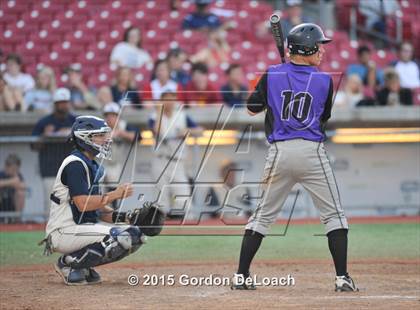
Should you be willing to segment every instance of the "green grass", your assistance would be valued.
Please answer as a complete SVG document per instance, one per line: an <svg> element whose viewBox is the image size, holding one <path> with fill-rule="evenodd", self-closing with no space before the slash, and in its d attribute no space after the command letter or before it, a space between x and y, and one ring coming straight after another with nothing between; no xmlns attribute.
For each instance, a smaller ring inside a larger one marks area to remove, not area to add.
<svg viewBox="0 0 420 310"><path fill-rule="evenodd" d="M128 257L125 261L157 262L170 261L234 261L238 257L242 238L238 236L188 236L160 236L153 238L149 238L149 242L134 254ZM416 223L406 223L404 224L352 224L349 236L349 253L350 259L409 259L420 258L420 225ZM294 225L289 228L287 235L283 237L275 236L266 237L256 257L263 259L316 259L329 258L329 254L326 237L313 235L323 233L322 225ZM37 246L37 242L43 238L44 232L34 231L36 232L0 232L0 266L9 265L20 265L50 263L57 258L57 254L47 257L41 255L44 248ZM285 227L274 226L271 233L282 233Z"/></svg>

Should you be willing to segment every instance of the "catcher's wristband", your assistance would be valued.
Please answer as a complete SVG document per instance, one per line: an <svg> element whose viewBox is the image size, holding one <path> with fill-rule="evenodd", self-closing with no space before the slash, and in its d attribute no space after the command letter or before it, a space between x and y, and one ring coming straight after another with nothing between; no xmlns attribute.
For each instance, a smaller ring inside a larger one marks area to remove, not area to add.
<svg viewBox="0 0 420 310"><path fill-rule="evenodd" d="M112 214L112 222L116 223L121 222L126 222L127 214L126 212L120 212L114 211Z"/></svg>

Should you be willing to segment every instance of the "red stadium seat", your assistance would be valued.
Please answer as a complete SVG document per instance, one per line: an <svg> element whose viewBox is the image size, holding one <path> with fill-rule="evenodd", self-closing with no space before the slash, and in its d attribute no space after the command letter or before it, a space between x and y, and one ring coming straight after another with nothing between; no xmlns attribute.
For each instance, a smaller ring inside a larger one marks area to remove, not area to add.
<svg viewBox="0 0 420 310"><path fill-rule="evenodd" d="M56 52L52 52L47 55L45 55L41 56L40 61L42 64L51 66L59 70L59 71L62 70L67 67L75 61L74 57L68 56L62 56L60 55Z"/></svg>
<svg viewBox="0 0 420 310"><path fill-rule="evenodd" d="M33 8L38 10L42 12L43 13L52 15L57 13L61 11L64 11L67 7L67 6L64 2L62 3L55 1L50 1L46 0L39 3L34 4Z"/></svg>
<svg viewBox="0 0 420 310"><path fill-rule="evenodd" d="M87 49L88 50L95 51L96 53L100 53L109 56L110 53L114 45L109 44L104 40L100 40L90 44Z"/></svg>
<svg viewBox="0 0 420 310"><path fill-rule="evenodd" d="M169 2L164 0L160 0L152 1L154 0L150 0L148 1L143 1L138 5L137 9L144 10L147 14L148 15L160 16L165 12L169 10Z"/></svg>
<svg viewBox="0 0 420 310"><path fill-rule="evenodd" d="M87 31L80 30L76 30L71 34L67 34L65 38L69 41L73 43L73 42L77 44L77 43L82 44L88 44L92 42L96 41L96 35L91 33Z"/></svg>
<svg viewBox="0 0 420 310"><path fill-rule="evenodd" d="M124 12L112 12L109 10L102 10L99 14L95 19L101 23L106 23L110 24L117 23L125 19L126 15Z"/></svg>
<svg viewBox="0 0 420 310"><path fill-rule="evenodd" d="M110 32L101 34L99 37L99 40L102 40L106 42L107 44L112 45L112 46L121 41L123 41L123 37L125 29L124 29L121 27L113 29Z"/></svg>
<svg viewBox="0 0 420 310"><path fill-rule="evenodd" d="M29 41L22 43L15 48L19 51L19 53L27 62L27 56L34 55L32 56L36 56L43 55L49 53L50 50L48 45L43 45L29 40Z"/></svg>
<svg viewBox="0 0 420 310"><path fill-rule="evenodd" d="M2 1L0 5L0 8L5 14L6 15L10 13L13 14L22 14L26 11L29 10L31 4L30 2L9 0L10 1Z"/></svg>
<svg viewBox="0 0 420 310"><path fill-rule="evenodd" d="M40 27L41 26L36 23L37 24L32 24L21 19L19 19L16 23L12 24L8 27L6 27L6 29L10 29L14 34L28 34L32 31L37 31Z"/></svg>
<svg viewBox="0 0 420 310"><path fill-rule="evenodd" d="M145 46L150 45L158 45L169 41L169 39L170 39L168 34L159 32L159 31L154 30L150 30L145 34L143 36L143 43Z"/></svg>
<svg viewBox="0 0 420 310"><path fill-rule="evenodd" d="M396 55L390 52L391 51L382 50L378 50L373 53L372 54L372 60L374 60L379 68L384 68L390 65L391 62L396 60L397 59Z"/></svg>
<svg viewBox="0 0 420 310"><path fill-rule="evenodd" d="M136 82L140 85L144 84L150 81L151 76L152 72L145 66L141 67L143 68L133 70L133 75Z"/></svg>
<svg viewBox="0 0 420 310"><path fill-rule="evenodd" d="M33 33L35 34L31 35L31 40L32 40L37 43L44 44L53 44L57 42L60 42L62 38L62 36L58 34L54 34L44 29L43 29L38 32L39 33Z"/></svg>
<svg viewBox="0 0 420 310"><path fill-rule="evenodd" d="M158 34L159 33L164 33L168 35L170 37L174 37L175 34L181 30L177 27L174 27L174 26L169 20L165 19L161 19L155 22L150 25L150 29L156 30Z"/></svg>
<svg viewBox="0 0 420 310"><path fill-rule="evenodd" d="M62 22L63 23L67 23L80 24L84 22L88 19L88 15L80 12L76 14L76 12L72 10L69 9L64 12L59 12L61 13L56 14L55 18Z"/></svg>
<svg viewBox="0 0 420 310"><path fill-rule="evenodd" d="M108 56L101 53L95 52L97 51L88 50L87 52L83 54L81 58L79 60L80 62L84 67L89 66L99 66L109 62L109 58L107 57Z"/></svg>
<svg viewBox="0 0 420 310"><path fill-rule="evenodd" d="M21 33L14 27L15 28L7 29L1 33L0 38L0 43L1 45L12 44L18 44L25 41L26 39L26 35L22 33Z"/></svg>
<svg viewBox="0 0 420 310"><path fill-rule="evenodd" d="M170 24L172 28L180 30L182 22L184 18L184 15L177 11L173 11L171 12L167 12L162 15L162 18L167 19Z"/></svg>
<svg viewBox="0 0 420 310"><path fill-rule="evenodd" d="M129 2L122 0L123 1L118 0L114 0L107 3L102 9L102 10L106 10L110 12L111 15L124 15L136 9L138 5L138 3L134 2Z"/></svg>
<svg viewBox="0 0 420 310"><path fill-rule="evenodd" d="M76 57L81 53L83 53L86 49L86 44L78 42L64 40L63 42L59 42L53 45L53 46L52 50L59 53L61 55L67 56Z"/></svg>
<svg viewBox="0 0 420 310"><path fill-rule="evenodd" d="M222 0L218 0L214 2L211 5L213 9L214 8L230 10L236 11L237 10L241 7L241 1L236 1Z"/></svg>
<svg viewBox="0 0 420 310"><path fill-rule="evenodd" d="M147 13L143 10L140 9L135 11L131 12L126 16L126 20L129 20L132 24L142 28L144 29L148 29L150 24L156 22L159 18L160 17L153 14Z"/></svg>
<svg viewBox="0 0 420 310"><path fill-rule="evenodd" d="M96 3L96 4L91 1L73 1L68 7L68 11L72 11L76 15L80 15L89 16L98 12L102 9L105 3Z"/></svg>
<svg viewBox="0 0 420 310"><path fill-rule="evenodd" d="M237 44L232 47L232 51L237 51L244 55L257 55L262 52L263 52L265 48L262 45L253 43L249 41L244 41Z"/></svg>
<svg viewBox="0 0 420 310"><path fill-rule="evenodd" d="M64 36L65 33L72 32L74 29L75 25L72 23L64 23L59 20L55 19L53 20L43 24L41 28L47 30L49 33L60 34Z"/></svg>
<svg viewBox="0 0 420 310"><path fill-rule="evenodd" d="M33 9L29 11L22 14L22 20L26 22L27 24L31 25L40 24L44 22L46 20L51 20L53 16L53 13L40 10L36 9Z"/></svg>
<svg viewBox="0 0 420 310"><path fill-rule="evenodd" d="M5 27L11 24L15 24L19 19L20 14L12 13L5 12L4 10L0 9L0 25L2 25Z"/></svg>
<svg viewBox="0 0 420 310"><path fill-rule="evenodd" d="M104 33L108 33L113 28L110 23L107 22L102 20L97 17L92 18L94 19L90 19L78 27L78 31L79 29L85 33L96 34L94 35L98 36Z"/></svg>

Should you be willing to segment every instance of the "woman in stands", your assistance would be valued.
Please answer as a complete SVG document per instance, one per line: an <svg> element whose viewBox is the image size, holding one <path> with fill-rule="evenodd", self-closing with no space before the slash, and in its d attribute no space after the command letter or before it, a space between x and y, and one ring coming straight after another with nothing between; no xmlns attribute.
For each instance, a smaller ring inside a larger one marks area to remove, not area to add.
<svg viewBox="0 0 420 310"><path fill-rule="evenodd" d="M139 28L133 27L129 27L126 31L124 35L124 41L117 44L113 49L111 55L111 63L115 63L119 66L127 67L133 69L137 69L142 67L146 64L152 62L152 59L148 52L142 48L141 31Z"/></svg>
<svg viewBox="0 0 420 310"><path fill-rule="evenodd" d="M24 97L24 109L31 111L38 111L51 112L53 107L53 94L56 89L56 83L54 71L49 67L46 66L39 69L35 81L35 87L27 92Z"/></svg>

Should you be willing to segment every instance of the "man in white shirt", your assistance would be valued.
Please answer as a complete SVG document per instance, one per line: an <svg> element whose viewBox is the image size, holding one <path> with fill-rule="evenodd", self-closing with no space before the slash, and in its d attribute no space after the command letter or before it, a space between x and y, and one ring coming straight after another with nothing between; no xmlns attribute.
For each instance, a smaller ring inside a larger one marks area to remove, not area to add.
<svg viewBox="0 0 420 310"><path fill-rule="evenodd" d="M399 53L399 59L395 65L395 69L399 76L400 82L401 87L408 88L412 89L420 87L419 67L418 67L417 63L413 61L413 48L410 42L405 42L400 46Z"/></svg>

